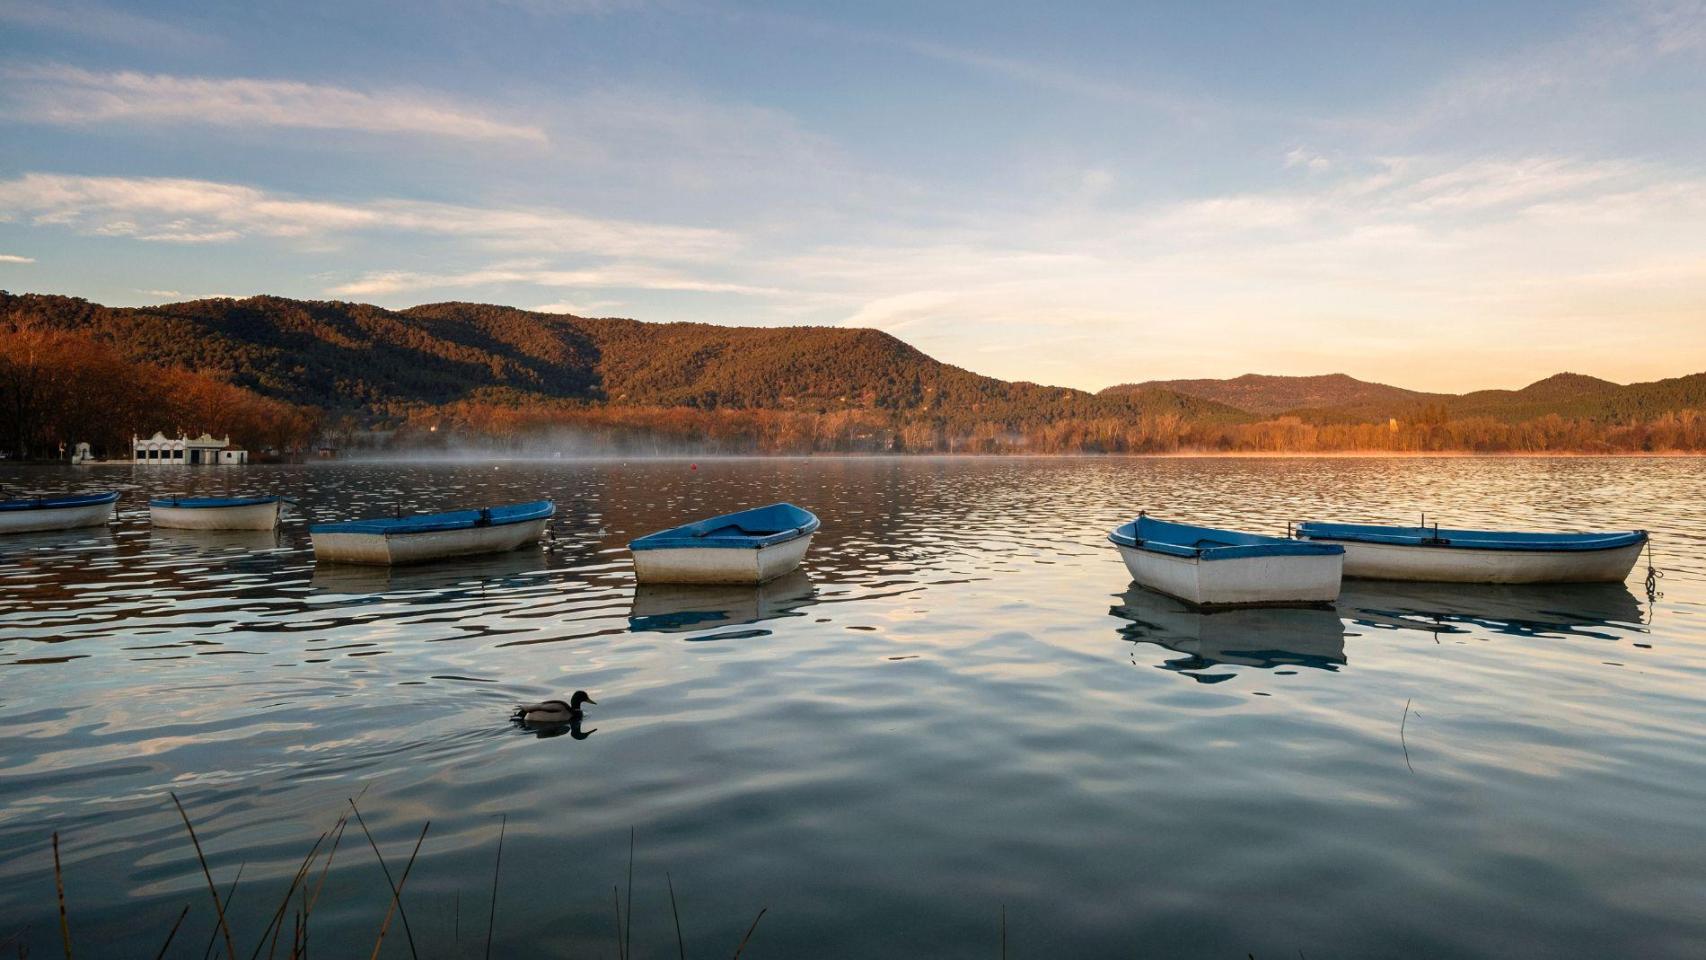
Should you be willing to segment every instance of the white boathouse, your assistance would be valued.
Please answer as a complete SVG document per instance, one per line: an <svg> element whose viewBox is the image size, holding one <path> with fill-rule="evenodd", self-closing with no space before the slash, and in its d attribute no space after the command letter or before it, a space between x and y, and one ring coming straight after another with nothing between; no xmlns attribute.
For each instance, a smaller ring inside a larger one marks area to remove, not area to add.
<svg viewBox="0 0 1706 960"><path fill-rule="evenodd" d="M133 438L133 458L136 463L191 465L239 465L248 463L248 451L230 446L229 437L215 438L205 433L197 438L182 437L170 438L157 431L151 438Z"/></svg>

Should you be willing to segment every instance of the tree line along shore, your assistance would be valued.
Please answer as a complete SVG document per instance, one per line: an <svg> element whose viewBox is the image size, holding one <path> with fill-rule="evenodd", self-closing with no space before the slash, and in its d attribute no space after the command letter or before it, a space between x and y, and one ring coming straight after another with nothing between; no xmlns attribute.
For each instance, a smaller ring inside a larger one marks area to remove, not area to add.
<svg viewBox="0 0 1706 960"><path fill-rule="evenodd" d="M1326 454L1684 454L1706 452L1706 374L1628 386L1563 374L1518 391L1486 391L1460 396L1419 393L1337 377L1177 381L1123 385L1095 393L984 377L938 361L879 331L824 327L748 328L571 317L476 304L433 304L396 312L369 305L262 297L114 309L74 298L0 292L0 450L15 459L57 459L81 441L99 458L128 459L132 434L209 432L268 457L294 458L328 447L343 452L475 451L551 454ZM1303 397L1319 406L1300 410L1271 409Z"/></svg>

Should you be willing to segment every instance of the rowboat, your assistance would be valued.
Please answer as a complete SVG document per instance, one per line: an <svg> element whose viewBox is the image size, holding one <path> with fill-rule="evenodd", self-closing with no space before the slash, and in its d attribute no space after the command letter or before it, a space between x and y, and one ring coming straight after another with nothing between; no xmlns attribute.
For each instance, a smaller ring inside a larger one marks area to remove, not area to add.
<svg viewBox="0 0 1706 960"><path fill-rule="evenodd" d="M1159 668L1179 672L1205 684L1230 679L1226 667L1273 669L1310 668L1334 671L1347 662L1345 649L1346 627L1335 610L1323 607L1282 608L1244 607L1205 612L1181 601L1136 587L1120 596L1109 612L1120 619L1119 636L1136 644L1152 644L1183 655L1158 663Z"/></svg>
<svg viewBox="0 0 1706 960"><path fill-rule="evenodd" d="M1108 537L1117 547L1133 579L1139 585L1199 607L1318 605L1333 603L1339 593L1344 551L1341 547L1228 530L1161 521L1140 513L1137 519L1114 530Z"/></svg>
<svg viewBox="0 0 1706 960"><path fill-rule="evenodd" d="M277 526L283 498L276 497L223 498L154 498L149 501L151 523L156 527L197 530L271 530Z"/></svg>
<svg viewBox="0 0 1706 960"><path fill-rule="evenodd" d="M461 556L506 552L538 540L555 511L554 501L544 500L527 503L403 517L362 520L310 525L310 534L316 561L372 565L400 565Z"/></svg>
<svg viewBox="0 0 1706 960"><path fill-rule="evenodd" d="M1399 527L1305 521L1297 527L1296 536L1307 541L1344 547L1344 576L1356 578L1467 583L1549 583L1620 582L1626 578L1649 540L1646 531L1567 533L1545 533L1449 529L1433 526Z"/></svg>
<svg viewBox="0 0 1706 960"><path fill-rule="evenodd" d="M812 513L792 504L780 503L702 520L653 533L630 542L639 583L697 583L752 584L767 582L798 567L821 521Z"/></svg>
<svg viewBox="0 0 1706 960"><path fill-rule="evenodd" d="M0 534L60 530L102 525L110 520L119 494L116 490L103 493L36 498L0 500Z"/></svg>

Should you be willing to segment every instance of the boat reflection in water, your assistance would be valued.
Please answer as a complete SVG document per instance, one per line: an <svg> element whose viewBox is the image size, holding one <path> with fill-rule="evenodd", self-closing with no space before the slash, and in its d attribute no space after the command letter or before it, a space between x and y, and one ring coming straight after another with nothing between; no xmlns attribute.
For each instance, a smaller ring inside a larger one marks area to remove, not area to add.
<svg viewBox="0 0 1706 960"><path fill-rule="evenodd" d="M522 585L540 582L546 569L546 555L541 549L525 548L512 552L460 558L436 563L394 567L339 564L315 564L310 583L315 591L346 594L368 594L384 592L435 591L456 588L475 593L494 586Z"/></svg>
<svg viewBox="0 0 1706 960"><path fill-rule="evenodd" d="M278 549L282 542L277 530L242 530L186 529L159 527L149 527L148 540L174 553L235 552L255 553Z"/></svg>
<svg viewBox="0 0 1706 960"><path fill-rule="evenodd" d="M694 632L734 625L749 624L781 617L798 615L798 610L815 602L817 589L805 571L796 570L758 586L641 583L636 586L629 622L630 630L660 632Z"/></svg>
<svg viewBox="0 0 1706 960"><path fill-rule="evenodd" d="M1456 584L1346 580L1339 603L1340 613L1357 624L1378 629L1409 629L1436 633L1465 633L1477 628L1497 633L1518 636L1575 635L1617 640L1632 631L1645 632L1642 604L1622 583L1500 585Z"/></svg>
<svg viewBox="0 0 1706 960"><path fill-rule="evenodd" d="M1201 683L1216 683L1231 679L1235 673L1207 672L1218 666L1238 666L1265 669L1305 667L1332 671L1345 663L1345 625L1335 610L1312 608L1239 608L1201 613L1179 601L1135 587L1119 597L1121 602L1110 609L1110 614L1129 622L1118 627L1119 635L1135 644L1154 644L1186 656L1162 661L1160 666L1192 677Z"/></svg>

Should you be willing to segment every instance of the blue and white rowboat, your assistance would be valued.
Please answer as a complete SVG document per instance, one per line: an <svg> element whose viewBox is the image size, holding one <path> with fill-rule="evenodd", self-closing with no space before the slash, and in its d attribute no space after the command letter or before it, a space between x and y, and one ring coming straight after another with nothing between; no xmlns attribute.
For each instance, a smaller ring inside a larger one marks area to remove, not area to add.
<svg viewBox="0 0 1706 960"><path fill-rule="evenodd" d="M154 498L149 501L151 523L157 527L176 529L207 530L272 530L278 525L282 498L273 496L240 498Z"/></svg>
<svg viewBox="0 0 1706 960"><path fill-rule="evenodd" d="M1310 542L1340 545L1345 549L1345 576L1356 578L1475 583L1621 582L1627 577L1649 539L1646 531L1567 533L1545 533L1386 526L1317 522L1300 523L1295 535Z"/></svg>
<svg viewBox="0 0 1706 960"><path fill-rule="evenodd" d="M1330 604L1339 594L1344 555L1342 547L1214 528L1161 521L1141 514L1136 520L1118 527L1110 535L1136 584L1200 607L1271 606Z"/></svg>
<svg viewBox="0 0 1706 960"><path fill-rule="evenodd" d="M98 494L0 500L0 534L61 530L103 525L110 520L119 494L116 490Z"/></svg>
<svg viewBox="0 0 1706 960"><path fill-rule="evenodd" d="M797 568L821 522L813 513L791 504L781 503L706 519L647 535L629 543L639 583L692 583L753 584L766 582Z"/></svg>
<svg viewBox="0 0 1706 960"><path fill-rule="evenodd" d="M555 510L553 500L544 500L528 503L403 517L316 524L309 526L316 561L373 565L402 565L452 557L505 552L539 540Z"/></svg>

